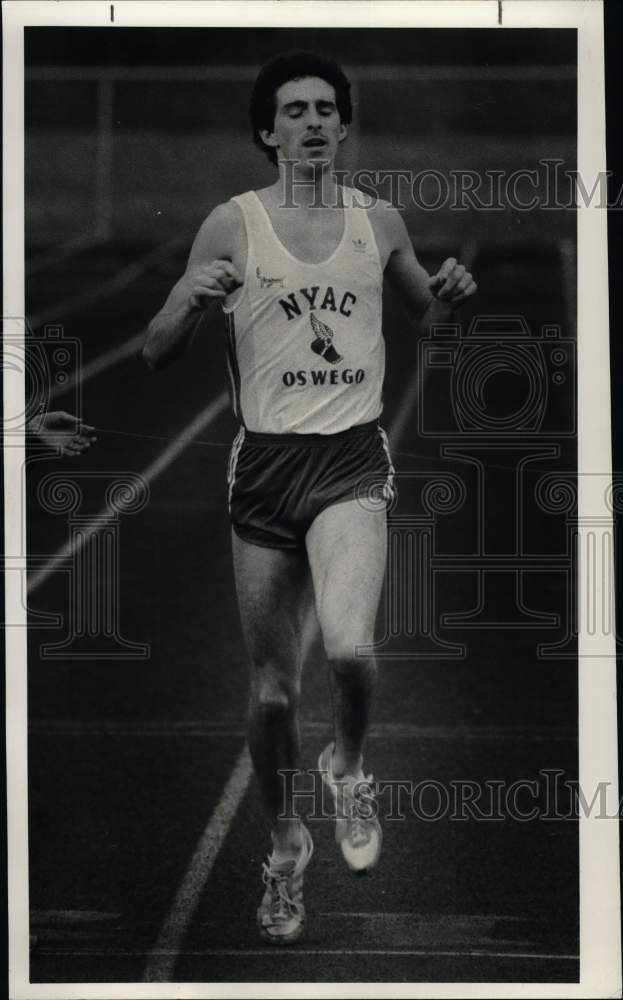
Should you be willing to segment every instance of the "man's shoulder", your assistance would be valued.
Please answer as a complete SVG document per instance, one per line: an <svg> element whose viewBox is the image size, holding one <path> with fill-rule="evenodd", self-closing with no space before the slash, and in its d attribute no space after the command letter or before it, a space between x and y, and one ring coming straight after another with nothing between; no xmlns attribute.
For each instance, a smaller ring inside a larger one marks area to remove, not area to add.
<svg viewBox="0 0 623 1000"><path fill-rule="evenodd" d="M221 257L231 257L236 250L244 233L244 223L241 209L234 201L230 200L215 206L202 223L197 234L193 245L192 256L195 260L211 260Z"/></svg>
<svg viewBox="0 0 623 1000"><path fill-rule="evenodd" d="M404 229L404 224L400 212L388 201L384 199L376 197L371 197L369 206L366 206L369 219L374 228L375 232L383 237L391 243L395 240L399 240Z"/></svg>
<svg viewBox="0 0 623 1000"><path fill-rule="evenodd" d="M215 206L203 222L200 232L208 233L214 236L225 235L229 233L234 233L244 228L243 213L239 204L235 200L231 199Z"/></svg>
<svg viewBox="0 0 623 1000"><path fill-rule="evenodd" d="M237 201L232 198L215 206L206 218L203 224L212 223L212 225L231 224L241 221L242 217L242 211Z"/></svg>

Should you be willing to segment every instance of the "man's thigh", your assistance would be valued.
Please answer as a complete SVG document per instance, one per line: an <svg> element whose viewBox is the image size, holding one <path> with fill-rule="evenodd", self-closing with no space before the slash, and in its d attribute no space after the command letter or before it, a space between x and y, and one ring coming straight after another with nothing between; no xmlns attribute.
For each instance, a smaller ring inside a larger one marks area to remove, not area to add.
<svg viewBox="0 0 623 1000"><path fill-rule="evenodd" d="M356 646L372 644L374 637L374 628L385 572L387 546L385 510L366 509L357 499L329 506L313 522L307 534L306 544L313 581L316 607L326 651L330 658L342 658L356 655Z"/></svg>
<svg viewBox="0 0 623 1000"><path fill-rule="evenodd" d="M301 650L301 634L306 611L311 603L311 580L307 556L304 550L290 550L258 546L244 541L232 530L232 544L235 582L244 637L254 666L258 668L270 666L294 672L298 670Z"/></svg>

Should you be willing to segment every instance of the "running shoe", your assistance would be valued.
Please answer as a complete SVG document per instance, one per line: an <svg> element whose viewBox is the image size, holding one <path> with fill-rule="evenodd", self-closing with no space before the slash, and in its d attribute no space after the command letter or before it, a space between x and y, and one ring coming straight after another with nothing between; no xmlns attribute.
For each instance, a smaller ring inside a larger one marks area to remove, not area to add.
<svg viewBox="0 0 623 1000"><path fill-rule="evenodd" d="M318 768L322 773L322 780L331 793L335 810L336 822L336 841L340 846L344 858L351 871L363 874L375 867L379 860L382 844L382 830L376 814L377 810L373 784L373 775L364 776L363 770L358 776L347 775L337 780L333 774L332 763L334 744L330 743L321 753L318 760Z"/></svg>
<svg viewBox="0 0 623 1000"><path fill-rule="evenodd" d="M291 944L298 940L304 930L305 918L305 910L303 900L303 874L313 854L313 841L307 828L301 823L303 841L300 853L298 858L284 861L275 861L271 856L263 866L262 878L266 888L257 913L258 924L261 936L265 941L279 945Z"/></svg>

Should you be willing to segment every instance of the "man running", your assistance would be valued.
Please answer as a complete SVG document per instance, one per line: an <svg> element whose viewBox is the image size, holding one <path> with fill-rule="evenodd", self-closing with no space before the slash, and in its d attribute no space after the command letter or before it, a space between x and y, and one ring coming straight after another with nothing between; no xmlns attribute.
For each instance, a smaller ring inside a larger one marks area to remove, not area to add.
<svg viewBox="0 0 623 1000"><path fill-rule="evenodd" d="M257 914L262 938L278 945L297 941L304 927L303 874L314 850L309 832L284 801L283 772L297 768L302 624L310 580L329 669L335 740L320 753L319 768L336 804L336 837L347 865L362 872L377 864L383 835L371 804L371 777L363 774L363 752L376 676L375 658L359 651L371 648L386 562L386 504L361 500L371 483L387 502L391 497L393 471L386 437L380 426L384 361L381 309L384 272L416 320L442 321L477 290L471 275L451 257L433 278L418 263L401 216L392 206L337 183L333 164L352 118L350 85L339 65L310 53L292 52L277 57L261 69L251 96L252 137L279 171L274 185L238 196L215 208L199 230L184 274L149 327L144 356L151 367L161 367L186 349L204 309L219 299L225 314L234 410L240 426L230 455L228 481L235 578L243 631L252 664L248 736L254 766L271 824L272 852L263 868L265 890Z"/></svg>

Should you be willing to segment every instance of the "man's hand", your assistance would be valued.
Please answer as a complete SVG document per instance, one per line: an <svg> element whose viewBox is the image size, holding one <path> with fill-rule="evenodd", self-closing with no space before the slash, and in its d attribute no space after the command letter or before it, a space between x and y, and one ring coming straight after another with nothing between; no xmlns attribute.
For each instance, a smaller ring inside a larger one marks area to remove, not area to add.
<svg viewBox="0 0 623 1000"><path fill-rule="evenodd" d="M190 305L192 309L206 309L210 299L223 298L242 285L243 281L235 267L230 261L223 259L218 259L207 265L199 265L189 268L183 280L189 296Z"/></svg>
<svg viewBox="0 0 623 1000"><path fill-rule="evenodd" d="M453 309L461 306L467 299L475 294L477 290L477 286L470 272L467 271L464 265L458 264L456 259L451 257L444 262L436 275L430 278L429 287L437 300L448 302Z"/></svg>
<svg viewBox="0 0 623 1000"><path fill-rule="evenodd" d="M63 411L53 411L38 415L29 421L27 428L28 432L35 434L44 444L63 455L74 456L80 454L98 439L94 434L95 428L82 423L77 417Z"/></svg>

